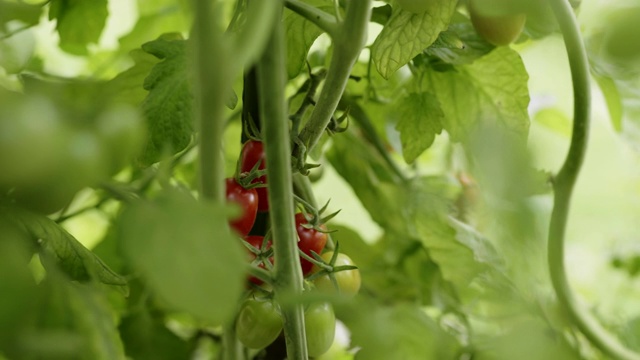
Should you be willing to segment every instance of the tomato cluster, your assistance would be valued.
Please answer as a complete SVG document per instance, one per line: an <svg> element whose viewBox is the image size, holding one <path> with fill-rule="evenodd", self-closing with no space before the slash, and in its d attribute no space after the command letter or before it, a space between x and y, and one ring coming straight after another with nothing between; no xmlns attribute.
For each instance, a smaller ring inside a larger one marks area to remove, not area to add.
<svg viewBox="0 0 640 360"><path fill-rule="evenodd" d="M258 267L270 271L274 264L271 247L275 246L259 226L254 227L259 214L269 211L268 193L266 187L267 179L263 171L266 167L266 159L262 141L250 140L243 145L238 165L238 176L226 179L226 198L228 203L233 203L240 206L240 214L229 221L230 227L242 237L248 253L248 260ZM305 205L306 212L296 213L294 218L300 255L299 259L303 276L307 279L310 288L333 294L338 293L349 296L354 296L360 288L360 274L349 257L343 254L329 251L323 253L328 241L328 230L315 209L310 209ZM248 348L257 349L265 348L277 339L282 330L283 322L279 305L275 302L268 286L263 286L263 281L251 275L247 280L255 290L251 292L241 306L236 322L236 332L239 340ZM332 345L335 333L335 315L331 304L326 302L316 302L307 305L304 312L308 351L309 355L314 357L325 353Z"/></svg>

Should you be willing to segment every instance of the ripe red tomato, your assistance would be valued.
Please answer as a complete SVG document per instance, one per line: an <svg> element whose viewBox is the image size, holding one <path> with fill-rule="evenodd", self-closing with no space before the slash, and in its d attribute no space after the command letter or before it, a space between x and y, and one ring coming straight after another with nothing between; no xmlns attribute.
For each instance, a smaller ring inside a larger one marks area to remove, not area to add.
<svg viewBox="0 0 640 360"><path fill-rule="evenodd" d="M281 315L278 312L277 307L271 300L261 300L250 298L243 303L236 322L236 333L239 340L247 347L253 349L262 349L272 343L278 336L282 330L283 322Z"/></svg>
<svg viewBox="0 0 640 360"><path fill-rule="evenodd" d="M240 172L250 172L255 165L260 162L258 169L261 170L265 169L266 163L266 159L262 142L254 140L249 140L243 145L240 156ZM256 189L258 196L258 211L268 211L269 207L267 187L257 188ZM262 176L256 179L251 183L260 183L267 184L267 176Z"/></svg>
<svg viewBox="0 0 640 360"><path fill-rule="evenodd" d="M355 296L359 291L361 284L361 279L360 272L357 268L352 270L346 270L335 272L333 275L335 278L338 288L336 289L328 275L323 275L313 280L316 288L322 291L330 293L334 293L338 290L340 294L343 294L349 296ZM334 264L335 267L348 265L351 266L355 265L352 259L343 253L339 253ZM329 251L322 254L323 260L328 263L335 252ZM314 265L312 273L320 272L320 268Z"/></svg>
<svg viewBox="0 0 640 360"><path fill-rule="evenodd" d="M264 236L259 236L251 235L253 236L248 236L244 239L246 241L256 248L261 249L264 240ZM249 281L257 285L262 285L263 281L253 276L249 276ZM256 257L254 253L247 249L249 256L250 261L253 261ZM265 251L271 248L272 242L269 240L266 245ZM265 267L264 263L259 263L259 267L264 269ZM273 264L273 257L269 257L269 261Z"/></svg>
<svg viewBox="0 0 640 360"><path fill-rule="evenodd" d="M306 228L302 225L309 224L302 212L295 215L296 230L299 238L298 246L301 251L310 256L312 256L311 250L320 255L326 244L327 240L327 234L316 229L312 228ZM311 270L314 264L305 259L300 258L303 274L307 275ZM325 226L321 225L321 230L326 230Z"/></svg>
<svg viewBox="0 0 640 360"><path fill-rule="evenodd" d="M230 221L230 226L237 231L240 235L245 236L249 233L254 224L256 218L258 207L258 195L255 189L245 189L233 178L226 178L226 198L228 203L235 203L239 205L241 209L241 212L240 216Z"/></svg>

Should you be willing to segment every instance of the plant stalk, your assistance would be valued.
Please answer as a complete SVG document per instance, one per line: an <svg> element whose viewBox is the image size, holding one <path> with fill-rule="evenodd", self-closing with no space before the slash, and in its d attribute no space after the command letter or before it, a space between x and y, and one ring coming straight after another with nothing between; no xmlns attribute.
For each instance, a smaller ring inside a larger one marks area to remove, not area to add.
<svg viewBox="0 0 640 360"><path fill-rule="evenodd" d="M574 94L574 118L572 138L569 151L564 163L554 182L554 207L552 212L549 232L548 255L549 269L552 282L560 304L569 314L573 322L589 341L607 355L615 359L628 360L640 360L640 355L626 348L601 326L576 298L569 285L564 259L564 240L570 205L571 196L585 156L587 145L590 123L590 106L591 102L589 70L587 55L577 22L570 4L567 0L550 0L550 4L559 23L563 35L571 69Z"/></svg>
<svg viewBox="0 0 640 360"><path fill-rule="evenodd" d="M334 51L323 89L320 94L316 105L306 125L300 133L300 139L306 147L307 152L311 151L322 135L338 105L344 91L352 69L366 41L372 4L370 0L348 1L345 18L340 27L339 31L334 38Z"/></svg>
<svg viewBox="0 0 640 360"><path fill-rule="evenodd" d="M277 299L293 295L301 295L303 288L303 278L298 254L297 239L294 223L294 217L291 161L291 150L287 109L285 94L286 69L284 33L281 21L275 21L267 47L268 51L264 53L257 66L259 100L261 112L263 140L265 144L270 211L273 239L275 270L274 288ZM303 305L284 301L279 301L282 307L287 353L289 359L308 359L304 321Z"/></svg>

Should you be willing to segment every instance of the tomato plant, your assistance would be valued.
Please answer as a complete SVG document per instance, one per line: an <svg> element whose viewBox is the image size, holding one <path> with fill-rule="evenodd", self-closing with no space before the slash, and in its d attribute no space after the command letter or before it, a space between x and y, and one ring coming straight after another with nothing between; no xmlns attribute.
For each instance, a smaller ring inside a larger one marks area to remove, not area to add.
<svg viewBox="0 0 640 360"><path fill-rule="evenodd" d="M254 224L258 208L258 195L255 189L247 189L243 187L233 178L228 178L225 180L226 186L226 199L228 203L234 203L240 206L240 215L230 221L230 226L238 232L242 236L246 236L250 231Z"/></svg>
<svg viewBox="0 0 640 360"><path fill-rule="evenodd" d="M638 5L635 0L322 0L0 1L0 325L0 357L10 359L210 359L235 360L331 358L352 359L638 359L637 230L640 148ZM237 218L229 219L231 203L237 204ZM599 119L590 133L591 114Z"/></svg>
<svg viewBox="0 0 640 360"><path fill-rule="evenodd" d="M264 170L266 166L266 160L262 141L250 140L243 145L240 156L240 164L239 168L241 172L250 172L259 162L258 169L260 170ZM267 187L258 187L256 189L258 196L258 211L268 211L269 208ZM266 175L257 178L252 182L257 183L266 184L267 180Z"/></svg>
<svg viewBox="0 0 640 360"><path fill-rule="evenodd" d="M319 290L329 292L335 292L337 291L348 296L353 296L357 294L361 285L361 277L358 269L351 269L334 272L333 276L336 282L336 286L328 275L323 275L313 280L314 284ZM336 257L335 261L333 264L334 267L343 266L355 266L354 262L346 255L340 252ZM321 255L324 261L328 263L332 258L335 252L329 251ZM313 274L321 270L317 265L314 265L312 271Z"/></svg>
<svg viewBox="0 0 640 360"><path fill-rule="evenodd" d="M260 300L253 298L249 298L242 303L236 322L236 333L240 341L249 348L254 349L260 349L265 347L272 343L278 336L282 330L282 318L273 302L269 300Z"/></svg>
<svg viewBox="0 0 640 360"><path fill-rule="evenodd" d="M312 253L321 254L327 242L326 228L323 224L316 228L311 225L303 213L297 213L295 216L296 231L299 239L298 242L298 248L304 253L312 257ZM308 274L314 265L308 260L301 258L300 260L303 274Z"/></svg>

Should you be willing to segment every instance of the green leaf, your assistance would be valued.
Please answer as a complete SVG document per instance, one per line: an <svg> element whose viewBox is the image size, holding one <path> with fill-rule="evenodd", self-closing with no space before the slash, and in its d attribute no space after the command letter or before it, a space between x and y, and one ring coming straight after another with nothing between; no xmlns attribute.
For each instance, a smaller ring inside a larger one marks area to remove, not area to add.
<svg viewBox="0 0 640 360"><path fill-rule="evenodd" d="M126 209L121 216L120 233L121 249L128 260L160 298L172 307L178 310L186 311L215 325L219 325L231 318L244 286L245 253L239 240L233 236L228 229L226 211L222 208L208 203L198 202L185 194L169 193L152 202L139 202Z"/></svg>
<svg viewBox="0 0 640 360"><path fill-rule="evenodd" d="M615 81L612 78L596 74L593 74L605 99L611 120L612 125L615 131L620 132L622 131L622 127L623 107L622 100Z"/></svg>
<svg viewBox="0 0 640 360"><path fill-rule="evenodd" d="M549 108L544 108L537 111L533 114L533 120L553 131L554 131L567 137L570 137L572 129L571 127L572 125L571 121L565 113L561 109L554 107L547 107Z"/></svg>
<svg viewBox="0 0 640 360"><path fill-rule="evenodd" d="M115 102L122 102L137 106L141 104L149 92L144 89L143 84L145 79L149 74L154 66L159 62L158 58L147 53L140 49L130 51L130 57L134 60L135 65L119 74L104 85L108 94L113 97Z"/></svg>
<svg viewBox="0 0 640 360"><path fill-rule="evenodd" d="M500 47L469 65L456 67L455 71L440 72L433 70L426 71L420 84L421 88L437 96L444 115L443 125L454 141L460 141L465 139L481 125L494 126L524 140L528 136L529 120L527 109L529 102L529 96L527 84L528 75L520 56L513 50L507 47Z"/></svg>
<svg viewBox="0 0 640 360"><path fill-rule="evenodd" d="M105 284L112 285L126 286L127 282L124 278L114 272L99 258L79 242L74 237L48 217L15 208L0 208L0 213L29 235L31 239L37 243L44 258L52 258L57 266L70 277L75 280L84 282L92 279L96 279ZM47 266L46 260L43 265Z"/></svg>
<svg viewBox="0 0 640 360"><path fill-rule="evenodd" d="M440 33L437 40L423 52L429 56L434 57L446 63L455 65L468 64L483 56L492 50L494 46L484 40L475 30L468 18L457 11L453 16L450 24L447 30Z"/></svg>
<svg viewBox="0 0 640 360"><path fill-rule="evenodd" d="M60 46L62 50L75 55L84 55L88 54L87 45L91 43L97 43L105 25L108 14L107 4L107 0L52 0L50 5L49 14L49 20L57 20L56 27L60 37Z"/></svg>
<svg viewBox="0 0 640 360"><path fill-rule="evenodd" d="M385 26L375 41L372 48L372 57L378 71L384 78L388 78L397 70L406 64L414 57L419 54L436 40L440 32L447 28L458 2L454 0L430 1L429 6L424 13L416 14L396 7L389 21Z"/></svg>
<svg viewBox="0 0 640 360"><path fill-rule="evenodd" d="M407 96L401 98L394 108L394 114L399 119L397 123L396 128L400 133L401 140L403 148L403 156L406 162L410 164L415 161L417 157L430 147L435 139L435 135L441 133L442 127L443 113L436 97L428 93L412 93Z"/></svg>
<svg viewBox="0 0 640 360"><path fill-rule="evenodd" d="M187 43L178 34L168 34L142 46L143 50L162 60L152 68L144 83L144 89L150 91L142 104L142 110L146 117L149 136L148 140L140 160L143 165L149 165L159 160L166 150L173 154L183 150L190 142L194 132L193 123L193 97L190 84L190 74L187 67Z"/></svg>
<svg viewBox="0 0 640 360"><path fill-rule="evenodd" d="M296 77L300 72L304 66L309 50L316 39L323 31L314 24L298 14L286 8L284 18L285 36L287 43L287 71L289 79ZM333 6L326 6L326 1L318 0L310 2L310 5L316 6L320 9L332 13L333 11ZM320 5L325 4L325 6Z"/></svg>
<svg viewBox="0 0 640 360"><path fill-rule="evenodd" d="M123 339L127 356L133 359L147 360L161 360L186 359L190 357L190 350L186 342L181 339L169 330L164 324L164 320L162 316L153 316L147 309L143 309L127 316L123 318L119 327L120 333Z"/></svg>
<svg viewBox="0 0 640 360"><path fill-rule="evenodd" d="M42 10L42 6L38 5L31 5L21 2L17 2L2 0L0 2L0 34L6 31L5 27L7 23L13 20L17 20L28 26L36 25L39 21Z"/></svg>
<svg viewBox="0 0 640 360"><path fill-rule="evenodd" d="M0 40L0 66L4 68L8 74L16 74L22 71L29 63L33 55L35 48L35 38L32 32L28 30L24 30L8 38Z"/></svg>
<svg viewBox="0 0 640 360"><path fill-rule="evenodd" d="M105 295L101 290L90 284L80 284L71 282L63 276L53 271L39 286L38 306L35 310L34 322L22 340L25 350L36 358L116 360L125 359L124 349L117 330L115 318Z"/></svg>
<svg viewBox="0 0 640 360"><path fill-rule="evenodd" d="M455 359L460 347L454 338L438 326L436 322L425 314L420 308L411 305L379 306L363 303L359 303L358 308L347 311L339 311L338 316L350 328L352 345L362 348L356 352L354 359L359 360L416 359Z"/></svg>

